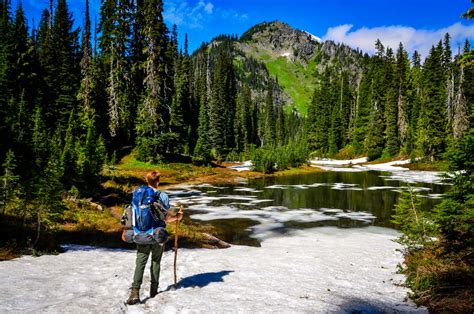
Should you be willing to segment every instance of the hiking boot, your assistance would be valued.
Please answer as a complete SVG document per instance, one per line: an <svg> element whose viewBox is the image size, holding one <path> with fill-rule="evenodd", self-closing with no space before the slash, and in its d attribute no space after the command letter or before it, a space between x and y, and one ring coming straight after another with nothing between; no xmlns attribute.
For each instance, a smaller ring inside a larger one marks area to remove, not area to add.
<svg viewBox="0 0 474 314"><path fill-rule="evenodd" d="M156 284L151 284L150 289L150 298L154 298L158 293L158 285Z"/></svg>
<svg viewBox="0 0 474 314"><path fill-rule="evenodd" d="M139 289L135 288L131 288L131 292L129 297L127 301L125 302L129 305L133 305L136 304L140 302L139 295Z"/></svg>

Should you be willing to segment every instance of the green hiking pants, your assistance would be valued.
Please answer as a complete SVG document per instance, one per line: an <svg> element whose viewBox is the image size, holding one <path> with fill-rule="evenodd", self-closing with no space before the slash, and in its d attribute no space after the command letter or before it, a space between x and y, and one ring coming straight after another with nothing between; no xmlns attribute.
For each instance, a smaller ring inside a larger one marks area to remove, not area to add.
<svg viewBox="0 0 474 314"><path fill-rule="evenodd" d="M150 269L151 279L151 284L157 286L158 286L159 282L160 270L160 264L163 251L163 247L158 244L144 245L137 244L137 252L136 265L133 279L132 288L140 289L143 280L143 276L146 264L151 251L152 255L152 261Z"/></svg>

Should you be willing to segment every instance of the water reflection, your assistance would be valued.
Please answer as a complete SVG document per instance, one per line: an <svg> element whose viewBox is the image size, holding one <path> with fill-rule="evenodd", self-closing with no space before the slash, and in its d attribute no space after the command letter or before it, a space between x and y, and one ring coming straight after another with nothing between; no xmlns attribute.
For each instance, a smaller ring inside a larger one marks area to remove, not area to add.
<svg viewBox="0 0 474 314"><path fill-rule="evenodd" d="M401 191L407 188L407 184L401 181L387 180L387 174L382 172L368 171L366 172L325 172L293 176L264 178L250 181L246 185L230 186L218 186L204 185L188 187L183 191L170 191L172 202L185 204L187 211L193 219L206 221L220 228L225 239L231 243L256 244L255 239L260 239L276 234L282 234L293 228L304 228L320 226L359 227L371 224L390 228L394 227L390 221L394 206ZM418 195L422 196L421 201L424 209L432 209L440 200L440 196L449 188L445 185L429 183L417 183L412 185Z"/></svg>

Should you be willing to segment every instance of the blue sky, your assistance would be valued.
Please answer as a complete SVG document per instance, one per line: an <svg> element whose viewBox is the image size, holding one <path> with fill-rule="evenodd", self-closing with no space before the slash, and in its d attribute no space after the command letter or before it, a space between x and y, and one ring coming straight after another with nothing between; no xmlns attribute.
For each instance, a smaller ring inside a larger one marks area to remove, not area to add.
<svg viewBox="0 0 474 314"><path fill-rule="evenodd" d="M342 42L369 52L373 52L373 44L376 38L380 38L385 45L396 47L401 40L411 53L415 48L425 55L430 46L438 41L447 30L453 37L453 48L467 39L474 41L474 22L460 19L460 15L473 4L468 0L327 0L169 0L165 0L165 20L170 25L177 23L181 42L184 37L184 33L188 33L190 50L196 49L204 41L209 41L212 37L223 33L240 35L252 26L263 21L281 20L296 28L304 30L324 39L330 39ZM38 22L41 10L48 6L49 0L22 0L30 24L32 19ZM83 20L84 0L69 0L68 3L78 24ZM91 0L91 13L98 16L100 0ZM18 0L13 0L14 9Z"/></svg>

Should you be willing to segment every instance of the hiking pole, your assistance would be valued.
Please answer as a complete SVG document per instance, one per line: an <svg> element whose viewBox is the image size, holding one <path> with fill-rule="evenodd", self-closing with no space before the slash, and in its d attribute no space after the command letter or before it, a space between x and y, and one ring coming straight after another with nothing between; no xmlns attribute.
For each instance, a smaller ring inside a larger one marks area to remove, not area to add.
<svg viewBox="0 0 474 314"><path fill-rule="evenodd" d="M174 245L175 249L174 254L174 288L177 289L177 275L176 268L177 260L178 246L178 242L179 226L180 220L177 219L176 222L175 234ZM178 214L183 213L183 210L181 205L179 208Z"/></svg>

